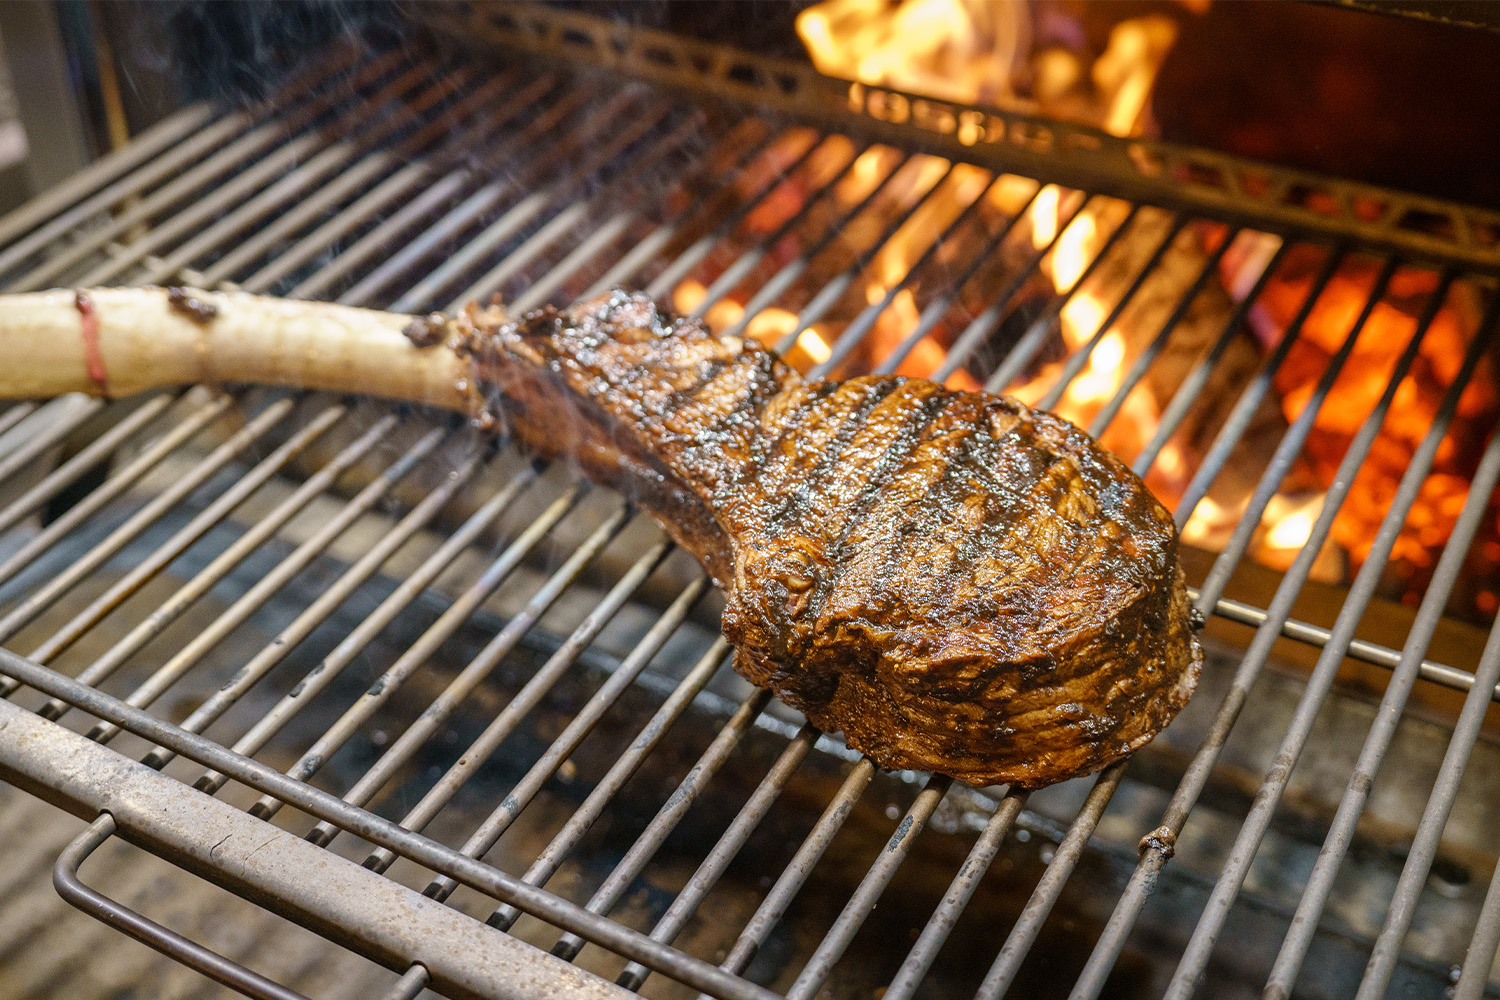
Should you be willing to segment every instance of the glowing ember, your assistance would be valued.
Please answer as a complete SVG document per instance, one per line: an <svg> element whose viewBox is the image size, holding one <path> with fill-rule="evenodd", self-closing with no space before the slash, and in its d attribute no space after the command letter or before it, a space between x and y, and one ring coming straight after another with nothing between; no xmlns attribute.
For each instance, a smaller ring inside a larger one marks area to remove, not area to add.
<svg viewBox="0 0 1500 1000"><path fill-rule="evenodd" d="M1290 501L1282 497L1275 497L1267 508L1262 524L1270 526L1263 539L1263 544L1275 549L1296 551L1301 549L1309 540L1315 523L1323 505L1324 497L1320 495L1299 502Z"/></svg>
<svg viewBox="0 0 1500 1000"><path fill-rule="evenodd" d="M1093 214L1082 213L1063 232L1053 251L1049 265L1053 282L1059 292L1066 292L1072 289L1096 254L1100 243L1097 223Z"/></svg>
<svg viewBox="0 0 1500 1000"><path fill-rule="evenodd" d="M1243 513L1244 503L1230 507L1222 506L1210 497L1206 497L1196 505L1191 516L1182 529L1182 538L1186 543L1211 551L1220 549L1228 542Z"/></svg>
<svg viewBox="0 0 1500 1000"><path fill-rule="evenodd" d="M1145 480L1168 507L1177 507L1235 402L1300 309L1322 259L1320 251L1299 246L1280 256L1280 237L1246 231L1208 222L1174 228L1171 214L1020 177L881 146L861 149L845 138L796 130L774 144L735 183L742 196L760 198L724 251L716 250L671 295L679 311L699 311L714 330L738 329L767 345L788 344L786 359L804 372L825 364L853 322L865 332L831 374L846 378L887 361L899 375L930 377L949 368L948 345L1006 284L1039 253L1030 299L1066 295L1055 315L1055 339L1035 351L1006 391L1088 428L1108 411L1100 442L1131 463L1152 442ZM1149 95L1158 67L1176 36L1173 21L1154 15L1120 20L1097 60L1048 41L1032 52L1024 2L1012 0L825 0L800 14L797 27L817 68L834 77L978 105L997 103L1083 120L1120 135L1149 129ZM1285 570L1309 542L1333 474L1371 408L1382 395L1437 275L1402 268L1369 319L1319 414L1302 455L1260 519L1249 550L1256 561ZM1272 451L1304 407L1372 292L1376 264L1356 261L1342 268L1317 301L1239 446L1185 521L1185 544L1221 550L1240 523ZM1368 556L1372 538L1477 326L1476 292L1455 286L1424 341L1411 374L1399 385L1390 417L1313 564L1313 578L1338 580ZM1396 567L1413 567L1407 585L1417 587L1458 516L1481 444L1474 436L1500 412L1500 397L1487 363L1474 380L1394 552ZM1211 356L1206 379L1166 440L1154 441L1164 412L1195 367ZM757 248L738 285L710 303L707 290L751 245ZM1234 307L1255 289L1273 259L1279 262L1238 331L1231 323ZM944 305L934 293L978 258L984 267ZM1219 251L1222 283L1210 282L1179 306L1212 254ZM775 280L780 304L746 315L746 303ZM1474 607L1500 604L1500 584L1470 587ZM964 366L954 366L946 384L973 391L982 385ZM1487 565L1500 562L1500 511L1483 543L1496 548ZM990 238L1005 239L991 261L976 255ZM1147 355L1153 360L1124 392L1133 365ZM1170 341L1154 342L1170 317Z"/></svg>
<svg viewBox="0 0 1500 1000"><path fill-rule="evenodd" d="M1412 369L1397 388L1390 412L1333 525L1331 534L1357 567L1369 554L1375 533L1394 500L1397 486L1430 426L1477 325L1478 308L1470 288L1454 286L1420 344ZM1309 436L1305 453L1310 473L1327 485L1370 411L1389 385L1397 360L1417 331L1417 317L1439 285L1437 273L1404 268L1393 275L1384 299L1373 309ZM1483 429L1492 426L1500 401L1488 362L1483 363L1460 400L1457 417L1392 551L1395 566L1419 586L1451 532L1467 494L1472 465L1481 448ZM1356 257L1341 265L1318 300L1274 380L1288 421L1304 410L1317 383L1374 290L1378 264ZM1277 342L1308 292L1319 260L1316 253L1299 248L1261 298L1260 331L1269 344Z"/></svg>
<svg viewBox="0 0 1500 1000"><path fill-rule="evenodd" d="M1046 185L1038 192L1030 214L1032 225L1032 242L1035 249L1042 250L1056 237L1059 209L1059 189L1054 185Z"/></svg>

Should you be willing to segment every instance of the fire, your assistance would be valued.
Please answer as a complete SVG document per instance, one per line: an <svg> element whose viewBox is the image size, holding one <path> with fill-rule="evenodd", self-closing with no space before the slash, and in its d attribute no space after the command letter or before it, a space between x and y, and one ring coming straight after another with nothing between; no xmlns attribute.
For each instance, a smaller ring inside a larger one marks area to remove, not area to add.
<svg viewBox="0 0 1500 1000"><path fill-rule="evenodd" d="M1157 15L1124 21L1113 28L1106 52L1095 63L1093 69L1094 82L1100 91L1115 94L1101 125L1105 131L1122 136L1136 134L1140 129L1157 71L1176 38L1176 26L1170 19Z"/></svg>
<svg viewBox="0 0 1500 1000"><path fill-rule="evenodd" d="M1013 95L1011 81L1017 62L1029 49L1029 21L1024 0L907 0L894 6L884 0L827 0L798 14L796 29L818 70L829 76L922 93L967 104L993 103Z"/></svg>
<svg viewBox="0 0 1500 1000"><path fill-rule="evenodd" d="M1293 551L1300 550L1309 540L1325 499L1322 494L1299 501L1291 500L1279 496L1272 499L1263 518L1263 525L1268 526L1263 539L1263 544L1275 549Z"/></svg>
<svg viewBox="0 0 1500 1000"><path fill-rule="evenodd" d="M1181 532L1183 541L1203 549L1214 551L1222 548L1229 540L1243 513L1243 503L1231 507L1220 504L1211 497L1204 497L1196 506Z"/></svg>
<svg viewBox="0 0 1500 1000"><path fill-rule="evenodd" d="M1043 110L1063 117L1082 118L1118 136L1139 135L1145 123L1150 93L1161 64L1178 36L1174 20L1159 13L1122 20L1111 29L1107 46L1085 79L1075 59L1050 46L1033 51L1029 5L1023 0L828 0L799 13L795 28L819 72L832 77L948 100L964 105L1041 105ZM1018 97L1016 80L1030 77L1030 94Z"/></svg>
<svg viewBox="0 0 1500 1000"><path fill-rule="evenodd" d="M1320 260L1283 253L1279 237L1244 231L1228 246L1229 227L1206 223L1172 230L1170 214L1050 184L918 154L798 130L775 144L735 184L745 196L759 199L738 230L746 244L729 242L672 292L679 310L698 310L714 330L741 329L754 340L782 347L789 362L804 371L823 367L841 350L834 376L854 375L890 358L896 374L925 377L949 368L948 348L967 321L932 311L935 289L968 266L984 241L1005 236L994 272L980 271L957 299L975 315L993 282L1007 280L1030 254L1040 254L1035 283L1065 298L1057 312L1056 337L1006 389L1029 404L1043 404L1086 429L1113 406L1100 441L1128 462L1139 457L1185 377L1274 259L1280 263L1247 316L1255 333L1230 349L1241 352L1229 384L1198 388L1193 410L1155 453L1145 481L1170 508L1182 497L1226 410L1214 400L1239 391L1300 309ZM818 69L844 79L976 104L1003 102L1046 110L1044 90L1074 90L1071 115L1123 136L1149 128L1149 88L1176 29L1159 15L1126 19L1113 27L1101 57L1029 51L1024 4L1005 0L829 0L801 13L797 26ZM1393 364L1410 337L1437 276L1414 268L1398 270L1321 409L1302 458L1259 521L1250 552L1264 564L1284 569L1308 543L1333 475L1365 417L1389 384ZM1456 289L1435 320L1368 462L1333 520L1329 541L1318 553L1313 575L1332 579L1367 557L1372 537L1477 325L1477 293ZM1373 289L1375 264L1355 262L1341 270L1313 308L1266 402L1268 442L1302 411ZM1396 545L1396 561L1422 568L1446 538L1466 494L1475 433L1500 406L1500 396L1486 367L1461 402L1458 419ZM1182 536L1189 545L1221 549L1244 516L1262 453L1250 452L1248 462L1234 458L1187 518ZM1215 252L1222 252L1221 283L1210 283L1175 324L1172 341L1125 393L1124 380L1147 350L1173 306ZM774 232L739 285L710 303L707 289L741 254ZM767 281L793 273L778 304L747 316L745 304ZM946 378L953 388L980 389L973 372L957 366ZM1122 309L1119 299L1154 252L1152 270ZM842 339L855 321L869 329L846 355ZM1131 229L1104 260L1096 259L1129 216Z"/></svg>
<svg viewBox="0 0 1500 1000"><path fill-rule="evenodd" d="M1468 344L1476 332L1478 309L1472 288L1453 286L1422 340L1411 369L1396 389L1389 414L1332 526L1331 535L1356 567L1369 556L1375 533L1394 501L1396 488L1433 420ZM1417 331L1417 317L1439 286L1436 273L1404 268L1393 275L1383 300L1375 306L1318 415L1304 452L1307 471L1318 483L1329 484L1362 423L1389 384L1398 358ZM1460 399L1454 425L1438 450L1433 473L1425 480L1392 552L1397 567L1417 585L1431 569L1435 554L1449 536L1466 497L1472 464L1481 450L1483 429L1492 425L1500 403L1489 364L1485 361ZM1340 266L1313 308L1274 381L1288 422L1304 410L1315 386L1375 288L1377 263L1353 258ZM1290 256L1284 277L1270 284L1262 297L1262 336L1275 344L1306 296L1319 259L1300 248Z"/></svg>
<svg viewBox="0 0 1500 1000"><path fill-rule="evenodd" d="M1072 289L1096 254L1098 231L1098 226L1093 214L1080 214L1062 233L1054 250L1050 264L1052 281L1059 292L1064 293Z"/></svg>
<svg viewBox="0 0 1500 1000"><path fill-rule="evenodd" d="M1056 238L1059 209L1059 191L1055 185L1045 185L1037 194L1030 215L1033 247L1037 250L1042 250Z"/></svg>

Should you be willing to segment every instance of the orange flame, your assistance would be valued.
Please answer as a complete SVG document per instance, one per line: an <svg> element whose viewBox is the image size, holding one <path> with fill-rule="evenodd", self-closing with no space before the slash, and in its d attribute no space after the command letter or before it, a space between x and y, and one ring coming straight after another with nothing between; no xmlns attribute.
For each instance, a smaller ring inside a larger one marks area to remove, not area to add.
<svg viewBox="0 0 1500 1000"><path fill-rule="evenodd" d="M996 102L1013 94L1011 80L1017 61L1030 47L1028 14L1023 0L909 0L893 5L883 0L826 0L798 14L796 29L819 72L875 86L887 86L968 104Z"/></svg>

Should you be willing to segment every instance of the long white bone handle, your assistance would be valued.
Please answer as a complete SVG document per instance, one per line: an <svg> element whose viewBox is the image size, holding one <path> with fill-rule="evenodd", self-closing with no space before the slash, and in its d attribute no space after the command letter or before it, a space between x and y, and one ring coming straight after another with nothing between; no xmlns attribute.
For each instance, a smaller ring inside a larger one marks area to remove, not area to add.
<svg viewBox="0 0 1500 1000"><path fill-rule="evenodd" d="M151 388L195 383L252 383L366 394L474 413L478 399L469 361L443 345L419 348L403 333L413 317L345 306L280 299L250 294L155 288L101 288L0 295L0 398L48 398L72 392L121 398Z"/></svg>

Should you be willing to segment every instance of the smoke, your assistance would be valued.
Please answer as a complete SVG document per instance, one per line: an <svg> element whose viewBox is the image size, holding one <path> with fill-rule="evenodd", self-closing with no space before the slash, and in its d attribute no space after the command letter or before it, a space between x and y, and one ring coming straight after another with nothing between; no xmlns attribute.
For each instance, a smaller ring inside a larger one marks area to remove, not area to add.
<svg viewBox="0 0 1500 1000"><path fill-rule="evenodd" d="M330 45L342 40L380 48L403 42L403 21L398 0L304 0L292 4L278 0L239 0L229 3L194 0L168 0L140 8L149 25L143 34L162 40L164 57L181 94L186 98L249 101L264 98Z"/></svg>

